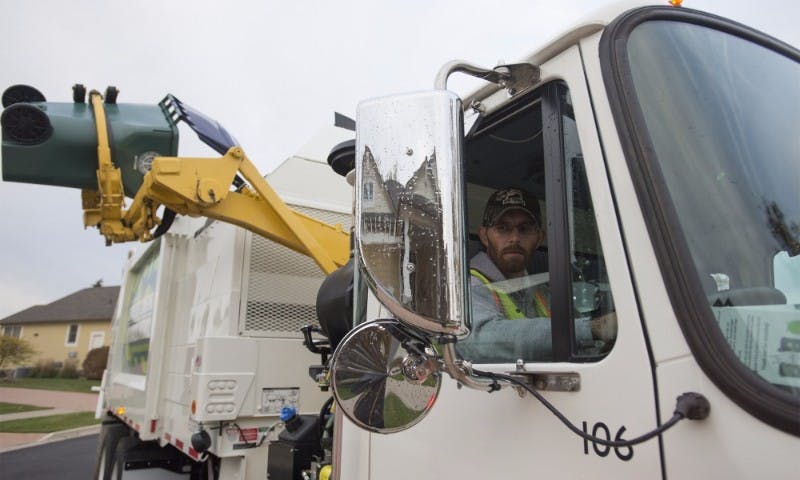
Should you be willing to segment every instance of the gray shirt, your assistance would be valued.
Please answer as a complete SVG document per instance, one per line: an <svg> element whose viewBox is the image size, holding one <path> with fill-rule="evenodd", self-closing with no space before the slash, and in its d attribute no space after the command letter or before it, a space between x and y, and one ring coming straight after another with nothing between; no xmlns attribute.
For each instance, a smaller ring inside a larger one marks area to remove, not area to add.
<svg viewBox="0 0 800 480"><path fill-rule="evenodd" d="M552 357L551 330L551 318L536 316L535 299L536 292L548 299L546 282L536 282L530 278L507 280L484 251L480 252L470 261L470 268L478 271L492 283L492 288L504 291L524 314L526 318L508 319L503 309L498 303L496 296L479 278L473 275L470 280L472 311L472 324L470 336L457 344L457 351L463 359L476 363L511 363L521 358L526 361L547 360ZM576 333L579 343L593 340L588 319L576 319Z"/></svg>

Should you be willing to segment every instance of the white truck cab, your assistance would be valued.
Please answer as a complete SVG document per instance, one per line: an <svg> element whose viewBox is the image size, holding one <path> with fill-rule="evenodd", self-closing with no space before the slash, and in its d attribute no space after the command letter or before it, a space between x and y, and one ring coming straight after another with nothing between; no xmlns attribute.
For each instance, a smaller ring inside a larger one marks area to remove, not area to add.
<svg viewBox="0 0 800 480"><path fill-rule="evenodd" d="M580 25L518 63L489 69L453 61L437 76L437 90L364 101L357 110L355 256L374 297L358 299L369 321L356 327L339 345L330 370L340 415L333 478L495 478L533 475L548 478L788 478L797 475L800 425L800 152L796 129L800 119L800 52L774 39L720 17L681 8L651 6L613 13L606 19ZM467 265L477 252L484 205L491 192L512 186L539 201L544 238L529 264L527 281L494 285L505 296L542 284L549 290L549 322L501 319L526 325L491 335L482 334L490 327L469 298L475 284ZM493 82L464 100L446 90L447 76L460 71ZM477 341L494 356L474 361L458 346ZM583 437L570 430L527 390L537 390ZM611 317L604 334L586 338L583 327ZM531 354L528 343L545 334L547 347ZM634 445L624 441L649 433L653 438Z"/></svg>

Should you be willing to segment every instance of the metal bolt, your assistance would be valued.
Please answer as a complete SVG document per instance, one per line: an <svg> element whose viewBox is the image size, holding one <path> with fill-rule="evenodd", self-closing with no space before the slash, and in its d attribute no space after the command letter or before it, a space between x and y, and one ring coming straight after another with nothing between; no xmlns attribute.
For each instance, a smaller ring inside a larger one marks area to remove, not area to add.
<svg viewBox="0 0 800 480"><path fill-rule="evenodd" d="M411 273L413 273L415 270L415 264L411 263L409 263L406 265L406 269Z"/></svg>
<svg viewBox="0 0 800 480"><path fill-rule="evenodd" d="M407 147L406 151L406 155L409 156L413 155L413 149L411 147Z"/></svg>
<svg viewBox="0 0 800 480"><path fill-rule="evenodd" d="M470 108L476 113L482 113L486 110L485 109L484 105L478 100L473 100L470 105Z"/></svg>

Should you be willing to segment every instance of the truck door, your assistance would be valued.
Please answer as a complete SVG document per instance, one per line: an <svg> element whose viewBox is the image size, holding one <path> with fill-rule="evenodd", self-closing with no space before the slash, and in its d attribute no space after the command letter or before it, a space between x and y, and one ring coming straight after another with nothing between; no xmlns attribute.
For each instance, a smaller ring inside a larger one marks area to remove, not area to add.
<svg viewBox="0 0 800 480"><path fill-rule="evenodd" d="M540 87L493 108L491 98L484 103L489 106L467 135L464 153L470 256L485 250L480 237L486 201L497 189L515 188L536 199L542 212L539 247L530 257L526 275L516 284L496 278L472 279L473 288L492 284L499 309L509 297L522 312L516 320L481 318L490 308L472 303L472 335L457 345L459 354L482 370L506 373L521 370L538 373L537 387L569 419L586 433L611 440L629 439L656 428L659 422L651 355L640 317L615 212L578 46L573 46L541 65L546 81ZM529 395L521 396L511 388L490 394L458 387L454 381L446 378L435 409L415 428L392 435L367 434L346 425L342 441L351 454L368 452L369 463L345 462L342 476L378 478L490 478L534 475L543 478L655 478L661 475L660 438L633 447L613 448L585 440L566 429L550 412ZM537 313L525 291L538 287L546 313Z"/></svg>
<svg viewBox="0 0 800 480"><path fill-rule="evenodd" d="M789 478L797 475L798 463L794 453L800 450L800 201L800 148L797 126L800 122L800 51L775 39L733 22L688 9L645 8L628 12L610 24L603 33L585 41L584 50L600 52L586 58L586 67L614 188L644 320L651 337L662 411L666 413L671 398L683 391L697 391L708 397L713 415L701 426L677 428L664 436L664 465L669 478ZM652 240L636 242L645 235Z"/></svg>

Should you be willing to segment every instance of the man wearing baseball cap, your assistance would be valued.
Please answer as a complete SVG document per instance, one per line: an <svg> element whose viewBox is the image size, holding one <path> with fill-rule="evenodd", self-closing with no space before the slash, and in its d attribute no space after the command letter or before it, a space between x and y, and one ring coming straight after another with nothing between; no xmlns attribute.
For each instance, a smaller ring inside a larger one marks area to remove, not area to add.
<svg viewBox="0 0 800 480"><path fill-rule="evenodd" d="M530 197L520 189L512 189L496 190L488 199L484 212L482 224L478 231L479 238L486 251L478 254L471 262L471 270L493 274L498 270L504 278L517 278L527 274L527 267L535 250L539 247L544 237L541 225L538 200Z"/></svg>
<svg viewBox="0 0 800 480"><path fill-rule="evenodd" d="M536 284L530 281L528 267L534 253L545 238L538 201L519 189L509 188L495 191L487 201L478 235L484 249L470 260L472 308L472 324L470 337L459 343L458 353L466 360L485 363L507 363L517 360L546 360L552 355L549 297L546 283ZM576 332L579 342L593 340L589 323L576 322Z"/></svg>

